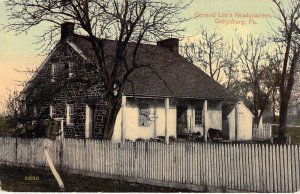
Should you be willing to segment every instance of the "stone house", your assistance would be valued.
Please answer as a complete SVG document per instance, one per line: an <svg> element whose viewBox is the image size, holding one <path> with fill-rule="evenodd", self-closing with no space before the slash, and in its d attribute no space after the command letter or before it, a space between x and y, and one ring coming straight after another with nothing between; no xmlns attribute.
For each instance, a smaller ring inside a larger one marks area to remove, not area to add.
<svg viewBox="0 0 300 194"><path fill-rule="evenodd" d="M221 85L179 54L179 39L171 38L157 42L157 45L147 44L142 44L139 50L139 59L141 63L149 64L149 68L141 68L135 71L130 77L130 82L126 83L122 99L122 108L118 114L112 140L119 141L127 139L134 140L138 138L148 139L163 136L185 137L188 133L200 132L207 139L207 129L212 128L222 130L225 137L230 138L235 131L230 130L229 122L237 122L238 118L228 120L229 113L236 108L237 98ZM97 81L94 65L95 57L87 37L74 33L74 23L63 23L61 31L61 39L54 48L25 87L21 95L24 109L37 115L48 115L53 118L63 120L63 129L62 133L64 137L93 138L101 138L103 130L105 113L106 113L105 90L101 82ZM105 52L110 53L115 46L115 40L103 40ZM130 48L135 43L130 43L128 48L130 54ZM233 130L242 130L237 127Z"/></svg>

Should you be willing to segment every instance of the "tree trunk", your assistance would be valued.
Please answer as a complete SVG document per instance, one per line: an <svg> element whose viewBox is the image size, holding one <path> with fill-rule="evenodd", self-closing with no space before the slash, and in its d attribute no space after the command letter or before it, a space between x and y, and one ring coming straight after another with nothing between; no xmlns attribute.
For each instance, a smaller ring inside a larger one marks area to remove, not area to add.
<svg viewBox="0 0 300 194"><path fill-rule="evenodd" d="M257 81L258 80L255 80L253 86L254 87L253 90L253 99L254 115L254 123L256 126L257 128L259 124L259 117L258 108L259 110L258 105L258 95L259 85Z"/></svg>
<svg viewBox="0 0 300 194"><path fill-rule="evenodd" d="M273 100L272 108L272 112L273 122L275 125L276 121L276 103L275 92L275 88L272 93L272 102Z"/></svg>
<svg viewBox="0 0 300 194"><path fill-rule="evenodd" d="M284 98L282 98L280 103L280 107L279 124L278 140L279 142L277 143L285 143L286 126L287 116L288 104L288 100Z"/></svg>
<svg viewBox="0 0 300 194"><path fill-rule="evenodd" d="M282 80L280 81L284 84L280 86L280 95L281 99L280 106L280 112L279 123L280 121L278 137L280 143L285 143L286 126L287 118L288 107L295 80L294 79L295 74L297 65L299 60L300 50L300 48L298 48L297 53L296 51L293 55L289 73L285 72L286 75L281 78L282 79L284 78L285 79L288 74L288 78L287 83L285 88L285 80Z"/></svg>
<svg viewBox="0 0 300 194"><path fill-rule="evenodd" d="M107 101L107 105L106 114L104 120L104 126L103 139L111 140L113 134L115 123L117 116L118 113L121 107L122 97L122 95L118 95L117 97L111 96L108 97Z"/></svg>

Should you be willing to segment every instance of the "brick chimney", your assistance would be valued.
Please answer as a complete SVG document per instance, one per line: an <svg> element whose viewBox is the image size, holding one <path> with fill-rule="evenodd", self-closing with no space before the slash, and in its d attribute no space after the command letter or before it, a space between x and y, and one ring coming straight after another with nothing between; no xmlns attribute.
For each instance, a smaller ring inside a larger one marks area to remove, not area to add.
<svg viewBox="0 0 300 194"><path fill-rule="evenodd" d="M175 38L171 38L163 40L157 42L157 46L164 47L168 49L174 53L174 54L178 54L179 52L179 39Z"/></svg>
<svg viewBox="0 0 300 194"><path fill-rule="evenodd" d="M74 34L74 29L75 23L69 22L64 22L66 23L62 23L61 26L61 40L64 40L65 39L70 35Z"/></svg>

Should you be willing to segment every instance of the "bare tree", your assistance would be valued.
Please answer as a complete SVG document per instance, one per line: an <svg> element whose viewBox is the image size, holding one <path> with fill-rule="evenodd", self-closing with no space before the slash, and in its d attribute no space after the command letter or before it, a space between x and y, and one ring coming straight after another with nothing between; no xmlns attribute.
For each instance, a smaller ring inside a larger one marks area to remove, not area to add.
<svg viewBox="0 0 300 194"><path fill-rule="evenodd" d="M221 35L217 33L216 29L212 32L210 32L206 29L202 27L200 30L200 36L198 40L194 42L195 41L188 41L183 45L181 49L181 53L190 61L206 72L211 77L219 83L223 74L223 70L226 66L228 61L225 57L226 45L224 39Z"/></svg>
<svg viewBox="0 0 300 194"><path fill-rule="evenodd" d="M106 92L106 99L107 105L103 139L111 139L113 132L115 120L121 105L121 97L123 93L125 83L127 82L130 75L138 68L146 66L140 63L137 58L141 43L164 37L178 36L184 29L178 26L188 19L180 17L180 13L190 4L179 1L175 3L168 3L159 1L139 0L52 0L45 1L43 0L8 0L5 2L9 13L9 22L5 28L20 33L27 32L32 28L45 22L51 23L51 27L41 35L41 42L47 42L48 46L53 44L54 37L58 34L58 30L62 22L72 22L76 23L77 30L88 36L93 49L96 60L94 64L97 69L99 82L102 82ZM103 38L112 38L116 40L116 47L114 51L112 62L106 60L103 42L99 40ZM126 51L129 42L136 42L130 57L126 56Z"/></svg>
<svg viewBox="0 0 300 194"><path fill-rule="evenodd" d="M236 46L233 40L232 39L231 43L227 43L227 45L224 52L225 66L223 69L224 72L226 76L226 80L225 87L230 90L232 91L234 82L235 82L238 80L239 74L239 59L241 54L236 48Z"/></svg>
<svg viewBox="0 0 300 194"><path fill-rule="evenodd" d="M272 51L268 52L268 56L269 66L267 67L266 78L267 83L273 88L271 93L271 97L270 102L271 100L271 106L272 114L273 120L272 118L273 123L278 123L276 114L279 109L279 93L280 73L280 69L279 64L281 64L283 59L282 57L282 53L281 49L277 47Z"/></svg>
<svg viewBox="0 0 300 194"><path fill-rule="evenodd" d="M283 56L283 60L280 66L281 73L280 74L280 86L279 90L280 96L279 124L279 142L283 143L285 141L286 127L288 107L292 92L295 81L295 75L298 64L299 66L300 44L299 40L300 36L299 22L300 14L300 2L296 0L291 0L285 3L284 5L283 1L277 0L273 0L274 4L276 5L278 14L277 18L280 23L278 29L274 30L275 34L273 38L275 42L276 42L282 47L284 51Z"/></svg>
<svg viewBox="0 0 300 194"><path fill-rule="evenodd" d="M245 94L249 100L248 99L249 105L254 115L254 124L258 125L261 118L263 114L269 103L270 99L269 99L275 85L274 79L269 78L273 76L272 71L272 58L268 55L267 50L267 41L260 35L256 37L251 34L246 36L246 38L239 37L239 44L241 51L240 61L241 65L241 70L244 84L249 88L248 93Z"/></svg>
<svg viewBox="0 0 300 194"><path fill-rule="evenodd" d="M294 102L300 103L300 73L299 71L296 75L296 79L295 77L296 82L294 87L293 96Z"/></svg>
<svg viewBox="0 0 300 194"><path fill-rule="evenodd" d="M190 61L207 73L207 74L218 82L225 85L226 89L231 89L233 83L237 78L238 72L239 53L236 49L236 47L233 40L230 42L224 39L224 37L217 33L216 28L211 34L207 29L201 28L200 39L194 42L190 40L186 42L181 48L181 53ZM224 80L224 74L226 77Z"/></svg>
<svg viewBox="0 0 300 194"><path fill-rule="evenodd" d="M5 101L3 103L3 111L4 112L0 113L0 133L3 134L10 135L14 133L16 128L17 128L18 122L18 117L20 114L20 109L18 98L17 98L19 93L15 90L13 91L8 91L9 94Z"/></svg>
<svg viewBox="0 0 300 194"><path fill-rule="evenodd" d="M296 76L295 80L295 84L293 90L289 104L287 122L290 125L294 125L299 126L300 124L300 85L298 80L299 80L298 76Z"/></svg>

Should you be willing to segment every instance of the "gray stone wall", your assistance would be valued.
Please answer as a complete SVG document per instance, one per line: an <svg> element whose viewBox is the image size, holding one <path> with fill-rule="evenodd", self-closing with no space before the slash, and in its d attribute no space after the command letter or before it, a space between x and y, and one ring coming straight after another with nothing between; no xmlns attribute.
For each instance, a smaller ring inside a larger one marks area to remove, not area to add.
<svg viewBox="0 0 300 194"><path fill-rule="evenodd" d="M47 62L37 75L32 81L31 86L27 91L26 97L27 101L26 106L27 110L32 112L34 106L38 109L40 114L49 114L49 106L52 105L54 107L53 118L64 118L64 133L65 137L72 137L85 138L85 133L86 105L94 106L94 124L93 137L97 138L101 138L104 124L103 125L105 114L105 91L101 82L97 81L97 79L89 79L91 78L95 78L94 66L83 59L71 46L64 42L62 45L58 46ZM74 126L66 126L66 117L67 109L66 104L74 104ZM52 83L51 66L52 64L56 64L57 73L56 78ZM74 72L74 76L68 78L68 72L70 67L70 63L72 63L72 71Z"/></svg>

